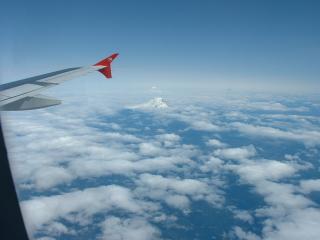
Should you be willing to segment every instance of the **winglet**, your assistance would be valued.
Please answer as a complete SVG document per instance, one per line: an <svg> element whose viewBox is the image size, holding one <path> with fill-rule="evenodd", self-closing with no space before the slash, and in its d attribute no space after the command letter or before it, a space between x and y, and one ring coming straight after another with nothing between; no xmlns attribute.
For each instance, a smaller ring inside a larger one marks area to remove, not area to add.
<svg viewBox="0 0 320 240"><path fill-rule="evenodd" d="M107 78L112 78L111 69L111 64L114 59L120 54L116 53L115 53L93 65L96 66L104 66L104 68L100 69L99 72L100 72Z"/></svg>

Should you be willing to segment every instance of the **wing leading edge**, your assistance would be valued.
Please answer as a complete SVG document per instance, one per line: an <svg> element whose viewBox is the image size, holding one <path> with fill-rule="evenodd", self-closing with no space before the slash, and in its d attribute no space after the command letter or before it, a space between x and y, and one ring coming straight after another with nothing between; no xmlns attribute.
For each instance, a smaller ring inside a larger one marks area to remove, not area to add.
<svg viewBox="0 0 320 240"><path fill-rule="evenodd" d="M111 78L111 64L114 59L119 55L117 54L112 54L112 55L91 66L83 67L70 68L57 71L21 80L13 82L0 85L0 111L14 111L29 110L43 108L57 105L61 103L61 101L56 99L38 94L42 91L48 88L59 84L67 80L90 73L95 71L99 71L107 78Z"/></svg>

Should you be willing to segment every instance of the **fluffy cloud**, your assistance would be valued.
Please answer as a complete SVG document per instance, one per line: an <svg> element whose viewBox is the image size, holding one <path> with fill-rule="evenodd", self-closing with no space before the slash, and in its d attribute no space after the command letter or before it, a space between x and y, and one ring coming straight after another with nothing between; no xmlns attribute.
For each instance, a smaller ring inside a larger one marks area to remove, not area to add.
<svg viewBox="0 0 320 240"><path fill-rule="evenodd" d="M320 191L320 179L311 179L307 180L303 180L301 181L300 182L301 191L305 193L309 193L315 191Z"/></svg>
<svg viewBox="0 0 320 240"><path fill-rule="evenodd" d="M246 134L254 136L271 138L278 139L282 139L295 141L302 142L307 145L312 145L310 146L319 145L320 143L320 132L317 130L298 130L286 131L271 127L261 126L257 125L253 125L244 123L237 122L232 124L238 131Z"/></svg>
<svg viewBox="0 0 320 240"><path fill-rule="evenodd" d="M263 101L257 101L255 102L247 102L244 106L243 104L244 109L256 110L273 111L281 111L304 110L309 110L304 108L302 109L290 108L281 103L277 102Z"/></svg>
<svg viewBox="0 0 320 240"><path fill-rule="evenodd" d="M227 144L223 143L217 139L209 139L206 144L209 146L211 146L219 148L223 148L227 146Z"/></svg>
<svg viewBox="0 0 320 240"><path fill-rule="evenodd" d="M140 177L139 181L144 185L146 185L151 188L156 188L172 190L177 193L182 194L186 194L190 195L207 193L209 189L208 185L207 184L197 180L191 179L166 178L159 175L143 174Z"/></svg>
<svg viewBox="0 0 320 240"><path fill-rule="evenodd" d="M263 96L261 100L260 97L256 98L256 96L249 96L245 98L238 96L238 98L234 99L224 100L227 107L234 107L237 109L251 111L284 112L288 112L292 111L299 112L305 112L309 110L309 108L304 106L294 107L287 106L285 103L281 102L283 100L270 100L275 98L275 96Z"/></svg>
<svg viewBox="0 0 320 240"><path fill-rule="evenodd" d="M289 183L282 183L281 180L294 176L295 173L301 170L306 169L306 165L299 165L295 162L282 162L274 160L260 159L255 160L250 160L238 161L237 164L226 164L223 168L236 172L245 183L253 185L257 193L264 197L267 206L255 210L255 216L266 218L263 222L264 223L262 239L313 239L318 235L319 210L314 208L315 203L297 192L297 187ZM261 239L257 235L251 232L246 232L237 226L233 232L239 239ZM309 187L313 189L314 181L309 186L307 181L301 183L301 189L308 191Z"/></svg>
<svg viewBox="0 0 320 240"><path fill-rule="evenodd" d="M219 131L220 129L220 127L211 123L212 122L204 121L196 121L198 120L190 122L191 123L191 127L196 130L205 131Z"/></svg>
<svg viewBox="0 0 320 240"><path fill-rule="evenodd" d="M45 230L46 234L50 235L51 236L56 236L58 237L63 234L64 235L76 235L76 231L68 229L65 225L59 222L53 221L45 226Z"/></svg>
<svg viewBox="0 0 320 240"><path fill-rule="evenodd" d="M289 213L289 215L285 218L281 218L267 222L263 230L264 239L269 240L298 240L302 239L309 240L317 239L320 235L320 212L318 208L307 208L305 209L296 209Z"/></svg>
<svg viewBox="0 0 320 240"><path fill-rule="evenodd" d="M190 202L189 198L183 195L167 195L164 200L168 205L173 207L176 208L180 209L185 210L189 208Z"/></svg>
<svg viewBox="0 0 320 240"><path fill-rule="evenodd" d="M84 218L90 217L94 214L116 209L121 209L130 212L138 213L147 210L148 206L146 206L141 202L135 201L129 189L118 186L110 185L108 186L103 186L95 188L89 188L82 190L67 193L63 194L45 197L45 196L32 198L34 199L21 202L21 205L27 227L29 231L33 232L38 229L49 223L62 218L66 218L73 214L80 214Z"/></svg>
<svg viewBox="0 0 320 240"><path fill-rule="evenodd" d="M204 200L214 205L218 206L222 203L223 199L218 193L217 189L213 186L209 186L206 182L204 182L194 179L167 178L160 175L142 174L137 182L137 187L136 191L138 195L166 202L170 206L182 209L187 209L189 206L189 199L198 200Z"/></svg>
<svg viewBox="0 0 320 240"><path fill-rule="evenodd" d="M160 231L144 219L140 218L121 219L117 217L109 217L101 223L102 231L102 235L99 239L118 240L124 240L128 239L135 240L154 240L159 239L160 235Z"/></svg>
<svg viewBox="0 0 320 240"><path fill-rule="evenodd" d="M247 161L242 163L238 165L229 165L228 168L234 170L244 179L249 182L252 182L262 180L277 180L287 176L291 176L299 169L295 165L289 164L274 160L265 160L261 159L254 161Z"/></svg>
<svg viewBox="0 0 320 240"><path fill-rule="evenodd" d="M237 148L232 148L218 149L214 151L214 155L222 158L234 160L243 160L252 157L256 155L256 151L254 146L252 145L248 145L250 146L246 146Z"/></svg>
<svg viewBox="0 0 320 240"><path fill-rule="evenodd" d="M140 142L141 140L141 139L137 137L130 134L121 134L117 132L109 132L104 135L108 140L117 141L133 143Z"/></svg>
<svg viewBox="0 0 320 240"><path fill-rule="evenodd" d="M243 240L261 240L261 238L257 235L251 232L246 232L241 228L239 226L235 226L237 227L234 227L233 231L234 235L238 238L236 239Z"/></svg>
<svg viewBox="0 0 320 240"><path fill-rule="evenodd" d="M318 154L317 146L319 142L319 120L305 107L292 107L279 99L265 100L260 95L256 101L249 95L242 98L233 96L219 98L205 97L188 99L170 99L171 107L163 111L155 111L141 112L133 110L126 110L125 115L106 106L106 101L79 111L73 107L80 100L54 108L30 112L12 113L4 116L8 129L6 133L11 163L18 186L24 190L22 206L28 227L34 233L47 238L70 234L79 234L75 228L94 225L101 228L100 238L105 239L158 239L162 235L156 226L174 226L184 229L185 225L178 226L181 216L173 216L164 211L174 208L185 213L193 211L194 201L205 201L213 207L222 207L218 211L231 211L235 219L241 220L245 226L252 226L258 219L262 224L262 228L254 228L261 232L261 236L243 227L228 226L234 237L241 239L315 239L318 234L319 213L317 204L311 199L310 192L319 190L318 179L301 179L300 171L309 169L305 166L317 167L316 162L306 165L304 154L312 158ZM289 153L278 152L286 159L280 160L260 158L259 153L274 156L262 145L237 147L240 140L249 136L264 137L271 141L283 140L284 147L289 140L303 143L314 148L299 148ZM265 202L256 209L236 208L237 199L232 199L235 206L232 210L223 199L229 197L225 193L237 184L252 185L250 192L261 196ZM190 133L196 133L195 137L199 142L185 144L185 135L189 139ZM240 178L234 185L228 186L229 177L232 173ZM289 111L307 111L302 115L285 115ZM123 106L133 100L121 99L119 106ZM179 123L176 130L171 123ZM202 150L203 143L209 146ZM147 118L148 126L143 122ZM274 111L283 112L275 115Z"/></svg>
<svg viewBox="0 0 320 240"><path fill-rule="evenodd" d="M254 220L253 216L247 211L246 210L234 209L232 211L234 215L234 217L248 223L252 224Z"/></svg>
<svg viewBox="0 0 320 240"><path fill-rule="evenodd" d="M161 153L163 150L159 147L151 143L141 143L139 146L139 150L141 154L151 156L155 156L161 154Z"/></svg>
<svg viewBox="0 0 320 240"><path fill-rule="evenodd" d="M191 146L180 144L180 136L172 133L156 135L153 140L145 139L127 133L109 132L105 132L85 124L84 119L69 119L70 116L63 117L52 114L48 115L44 111L44 116L39 117L43 121L35 121L32 117L23 119L18 122L13 121L11 131L7 133L9 152L15 178L24 188L34 188L38 190L48 189L80 179L91 177L107 176L113 174L127 175L147 171L163 171L176 169L178 164L186 164L193 165L192 160L190 158L196 154L196 150ZM66 129L65 121L72 121L73 124ZM23 150L20 146L24 146Z"/></svg>
<svg viewBox="0 0 320 240"><path fill-rule="evenodd" d="M156 138L164 142L166 141L173 142L177 142L181 140L181 137L179 135L172 133L168 134L165 134L157 135Z"/></svg>
<svg viewBox="0 0 320 240"><path fill-rule="evenodd" d="M171 111L166 113L165 115L157 115L158 118L159 116L162 120L167 121L177 120L186 123L190 129L207 132L212 132L219 131L223 130L223 129L217 121L217 123L213 122L213 120L212 115L215 113L202 107L190 105L191 106L185 107L184 105L183 109L182 109L178 107L171 109Z"/></svg>
<svg viewBox="0 0 320 240"><path fill-rule="evenodd" d="M181 137L179 135L172 133L168 134L164 134L158 135L157 134L156 139L162 143L164 147L172 147L177 144L178 144L178 143L181 139Z"/></svg>
<svg viewBox="0 0 320 240"><path fill-rule="evenodd" d="M45 114L42 116L40 111L40 117L35 114L35 118L45 119L42 121L36 121L28 118L15 122L11 122L11 130L6 132L8 149L14 175L18 183L27 183L39 189L50 188L59 184L67 183L82 176L77 174L76 168L71 167L74 165L91 160L97 162L111 160L115 161L120 159L130 161L137 159L137 155L129 148L123 146L122 141L126 142L130 141L137 142L139 138L126 134L105 133L94 128L89 127L84 124L82 120L76 120L67 129L65 123L69 117L64 118Z"/></svg>
<svg viewBox="0 0 320 240"><path fill-rule="evenodd" d="M204 172L210 172L217 173L222 170L220 169L223 167L224 161L218 158L211 156L210 156L208 160L203 163L200 167L200 170Z"/></svg>
<svg viewBox="0 0 320 240"><path fill-rule="evenodd" d="M73 175L66 169L62 167L58 166L47 166L44 170L36 171L30 180L33 179L34 181L35 186L39 189L47 189L63 183L70 182L74 179L74 175Z"/></svg>
<svg viewBox="0 0 320 240"><path fill-rule="evenodd" d="M121 160L111 160L107 161L95 160L88 160L82 159L76 162L72 162L69 167L71 171L75 173L77 176L86 177L94 177L105 176L115 174L125 175L129 175L133 173L146 172L154 172L152 171L160 172L174 170L178 168L177 165L190 163L192 166L192 160L182 157L177 156L175 157L172 156L166 157L159 156L161 157L148 158L137 161Z"/></svg>

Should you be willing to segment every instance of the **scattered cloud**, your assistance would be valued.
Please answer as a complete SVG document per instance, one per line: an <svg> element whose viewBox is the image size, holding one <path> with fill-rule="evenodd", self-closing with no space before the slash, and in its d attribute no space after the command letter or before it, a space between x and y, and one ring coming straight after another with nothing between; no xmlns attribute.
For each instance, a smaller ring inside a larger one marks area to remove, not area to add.
<svg viewBox="0 0 320 240"><path fill-rule="evenodd" d="M295 162L283 162L274 160L260 159L240 160L235 164L226 164L223 168L233 171L238 174L243 182L254 186L256 193L263 196L266 206L255 210L255 217L264 218L261 239L302 239L312 239L319 234L318 230L319 228L318 224L319 210L314 208L315 203L298 192L298 187L292 184L280 182L285 179L292 177L299 171L307 169L306 165L300 165ZM234 227L234 234L241 239L260 239L255 233L245 231L239 227ZM305 190L308 189L308 184L305 184Z"/></svg>
<svg viewBox="0 0 320 240"><path fill-rule="evenodd" d="M27 227L31 233L42 228L46 224L51 223L62 218L71 220L73 214L81 215L81 218L87 218L92 216L93 214L105 212L116 209L123 210L130 212L139 213L149 209L147 204L147 206L133 198L132 194L129 189L123 187L112 185L107 186L102 186L94 188L88 188L67 193L51 196L47 196L35 197L30 200L22 201L21 205Z"/></svg>
<svg viewBox="0 0 320 240"><path fill-rule="evenodd" d="M133 135L129 134L121 134L117 132L109 132L104 135L106 138L106 139L114 141L128 142L131 143L141 142L141 139Z"/></svg>
<svg viewBox="0 0 320 240"><path fill-rule="evenodd" d="M100 239L117 240L127 239L136 240L153 240L160 239L160 231L156 227L152 225L144 219L135 217L136 218L123 219L116 217L109 217L103 221L101 225L102 230L102 234Z"/></svg>
<svg viewBox="0 0 320 240"><path fill-rule="evenodd" d="M312 146L320 144L320 132L316 130L298 130L286 131L271 127L268 127L248 124L244 123L237 122L232 124L232 126L236 128L239 132L253 136L262 137L272 138L276 139L280 139L296 141L304 143L304 144Z"/></svg>
<svg viewBox="0 0 320 240"><path fill-rule="evenodd" d="M247 232L242 229L241 227L237 226L235 228L234 226L233 232L237 239L242 240L261 240L261 238L257 235L251 232Z"/></svg>
<svg viewBox="0 0 320 240"><path fill-rule="evenodd" d="M234 215L235 218L238 219L243 220L241 221L247 222L251 224L254 222L254 218L253 218L252 214L248 213L250 212L246 210L234 209L232 211Z"/></svg>
<svg viewBox="0 0 320 240"><path fill-rule="evenodd" d="M218 148L223 148L227 146L227 144L221 142L220 140L216 139L209 139L206 144L209 146L215 147Z"/></svg>
<svg viewBox="0 0 320 240"><path fill-rule="evenodd" d="M236 148L232 148L218 149L214 151L214 155L218 157L227 159L236 160L243 160L252 157L256 155L256 150L254 146L252 145L247 146Z"/></svg>
<svg viewBox="0 0 320 240"><path fill-rule="evenodd" d="M204 172L210 172L217 173L222 170L220 169L223 167L224 161L216 157L210 156L208 160L204 162L204 164L200 166L200 170Z"/></svg>
<svg viewBox="0 0 320 240"><path fill-rule="evenodd" d="M223 199L220 195L217 190L214 186L210 186L205 182L194 179L188 179L170 178L159 175L146 174L142 174L137 181L137 187L136 191L140 195L149 198L166 202L169 205L181 209L187 209L189 206L189 199L198 200L204 200L218 207L223 201Z"/></svg>
<svg viewBox="0 0 320 240"><path fill-rule="evenodd" d="M150 143L141 143L139 146L139 150L142 155L153 156L159 155L164 150L154 144Z"/></svg>
<svg viewBox="0 0 320 240"><path fill-rule="evenodd" d="M35 186L39 189L47 189L63 183L71 182L74 178L70 171L69 171L63 167L59 166L47 166L45 170L46 171L36 171L31 179L35 181L34 182Z"/></svg>
<svg viewBox="0 0 320 240"><path fill-rule="evenodd" d="M294 209L284 218L273 219L266 222L266 224L263 230L264 239L269 240L298 240L303 239L310 240L317 239L320 234L320 212L318 208L306 208L302 209Z"/></svg>
<svg viewBox="0 0 320 240"><path fill-rule="evenodd" d="M127 99L117 100L117 107L105 106L106 102L98 104L93 108L87 107L82 111L74 110L73 104L65 104L58 108L47 109L31 112L5 114L4 121L7 127L6 138L15 179L20 190L28 193L23 195L22 207L29 231L33 234L41 233L40 239L58 238L64 235L76 235L74 226L89 226L93 222L99 229L101 239L161 239L160 224L177 225L181 217L171 215L164 209L172 209L187 214L195 210L193 205L204 201L212 207L231 212L235 220L240 220L245 226L229 226L231 236L238 239L315 239L319 234L320 215L317 202L313 201L310 193L320 190L319 179L309 179L300 172L318 168L317 162L306 163L318 156L319 134L319 120L310 112L312 107L290 105L284 100L270 98L263 100L249 97L237 98L218 98L214 102L209 95L205 98L180 99L170 98L170 107L159 112L156 105L146 111L133 111L123 110L122 106L127 105L132 101ZM255 209L238 208L236 198L230 209L227 190L238 185L250 186L250 196L260 195L264 202ZM294 141L305 144L291 152L281 152L277 155L264 148L263 144L248 142L248 136L265 138L276 143L280 139L282 146L288 146L288 141ZM258 219L262 226L257 233L247 227L255 224ZM228 176L236 176L237 181L230 187ZM247 145L243 146L239 145L244 138ZM185 144L185 136L192 140ZM126 111L126 115L122 116L120 111ZM143 118L144 114L148 117L145 123ZM202 150L203 143L209 146ZM142 102L140 97L134 102ZM172 126L179 124L177 130Z"/></svg>
<svg viewBox="0 0 320 240"><path fill-rule="evenodd" d="M249 182L252 182L262 180L277 180L286 177L291 176L299 170L297 166L279 161L263 159L253 160L243 162L239 164L231 164L227 167L234 170L244 179ZM241 160L244 158L238 158Z"/></svg>
<svg viewBox="0 0 320 240"><path fill-rule="evenodd" d="M212 122L206 121L191 121L193 122L189 122L191 123L191 127L195 130L206 131L219 131L220 129L220 127L211 123Z"/></svg>
<svg viewBox="0 0 320 240"><path fill-rule="evenodd" d="M309 180L304 180L300 181L300 185L301 191L304 193L308 193L306 194L316 191L320 191L320 179L307 179Z"/></svg>

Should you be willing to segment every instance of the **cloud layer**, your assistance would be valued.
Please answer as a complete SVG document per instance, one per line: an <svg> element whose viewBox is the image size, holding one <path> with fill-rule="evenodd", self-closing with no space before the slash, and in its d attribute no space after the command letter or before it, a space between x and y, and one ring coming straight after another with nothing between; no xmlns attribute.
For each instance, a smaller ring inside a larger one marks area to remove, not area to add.
<svg viewBox="0 0 320 240"><path fill-rule="evenodd" d="M259 96L250 97L198 96L191 99L168 97L171 106L164 111L157 109L125 109L128 99L117 99L110 103L102 102L84 106L83 111L74 111L74 103L79 104L79 99L71 99L69 103L56 108L20 113L10 113L3 116L10 159L16 183L19 189L24 217L30 234L37 239L67 239L91 228L94 233L93 238L108 239L170 239L169 232L179 228L203 234L203 230L217 238L224 236L234 239L314 239L319 235L320 216L318 202L311 193L320 191L318 176L319 138L320 122L313 110L313 105L305 100L293 103L283 97ZM208 229L202 230L196 223L186 224L187 218L195 212L202 215L202 219L214 217L205 215L208 209L222 210L225 216L231 216L226 229L210 233ZM235 196L239 189L247 192L248 199L261 198L261 204L246 209L240 204L243 200ZM145 101L138 98L130 101L139 102Z"/></svg>

